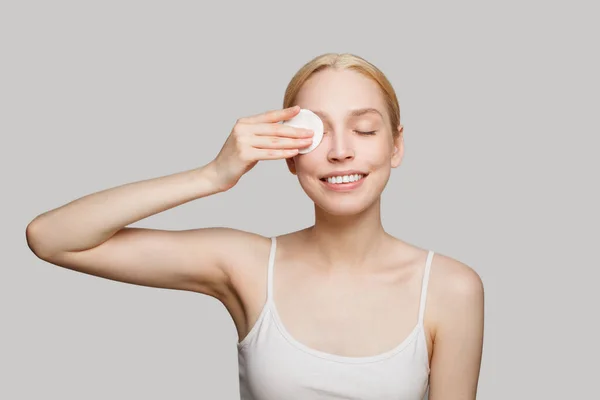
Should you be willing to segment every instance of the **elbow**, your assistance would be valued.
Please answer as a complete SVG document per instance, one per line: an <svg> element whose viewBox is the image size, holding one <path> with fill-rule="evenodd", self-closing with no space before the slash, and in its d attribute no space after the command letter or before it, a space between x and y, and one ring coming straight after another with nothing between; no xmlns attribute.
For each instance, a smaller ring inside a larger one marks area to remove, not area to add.
<svg viewBox="0 0 600 400"><path fill-rule="evenodd" d="M26 242L29 248L34 254L37 257L43 260L48 260L51 254L51 252L46 244L45 236L48 234L44 234L39 221L37 217L27 225L25 233L26 238Z"/></svg>

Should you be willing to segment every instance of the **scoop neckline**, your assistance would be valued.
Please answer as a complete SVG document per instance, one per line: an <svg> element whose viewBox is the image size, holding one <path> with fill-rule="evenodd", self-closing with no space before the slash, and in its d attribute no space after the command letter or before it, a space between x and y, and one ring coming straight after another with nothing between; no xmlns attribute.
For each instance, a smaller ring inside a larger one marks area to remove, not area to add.
<svg viewBox="0 0 600 400"><path fill-rule="evenodd" d="M282 335L291 345L304 352L313 356L332 361L343 363L367 363L381 361L385 360L399 353L417 338L417 334L421 332L422 324L419 320L404 340L391 349L380 353L368 356L345 356L324 351L313 348L305 344L294 338L284 325L281 319L274 301L269 298L268 305L276 326L279 331Z"/></svg>

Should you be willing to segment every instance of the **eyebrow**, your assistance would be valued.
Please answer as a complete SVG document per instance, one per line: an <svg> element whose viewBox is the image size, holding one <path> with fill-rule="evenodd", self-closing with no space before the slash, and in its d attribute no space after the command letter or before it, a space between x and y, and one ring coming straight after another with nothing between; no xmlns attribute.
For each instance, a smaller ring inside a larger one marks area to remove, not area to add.
<svg viewBox="0 0 600 400"><path fill-rule="evenodd" d="M359 108L361 109L356 109L352 110L349 112L349 116L354 117L360 116L368 114L377 114L383 119L383 115L380 111L375 108ZM322 119L329 119L327 113L317 110L311 110Z"/></svg>

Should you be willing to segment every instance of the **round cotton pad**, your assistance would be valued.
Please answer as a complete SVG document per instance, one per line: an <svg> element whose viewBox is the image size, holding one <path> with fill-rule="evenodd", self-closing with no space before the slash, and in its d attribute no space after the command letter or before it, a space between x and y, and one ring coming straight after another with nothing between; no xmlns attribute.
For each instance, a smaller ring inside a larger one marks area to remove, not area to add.
<svg viewBox="0 0 600 400"><path fill-rule="evenodd" d="M315 149L320 143L323 137L324 129L323 122L316 114L309 110L305 109L301 109L297 115L289 120L284 121L283 124L294 127L308 129L314 132L312 145L298 150L300 154L305 154Z"/></svg>

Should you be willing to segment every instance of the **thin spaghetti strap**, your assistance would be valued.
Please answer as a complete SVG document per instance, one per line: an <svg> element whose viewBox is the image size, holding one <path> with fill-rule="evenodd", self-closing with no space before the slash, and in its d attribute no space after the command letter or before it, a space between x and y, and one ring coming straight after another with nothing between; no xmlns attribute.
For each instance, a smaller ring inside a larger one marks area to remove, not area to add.
<svg viewBox="0 0 600 400"><path fill-rule="evenodd" d="M271 244L268 264L267 283L267 300L271 300L273 295L273 285L274 263L276 251L276 237L271 237Z"/></svg>
<svg viewBox="0 0 600 400"><path fill-rule="evenodd" d="M424 318L424 314L426 303L427 295L427 291L429 280L431 265L434 254L433 250L429 250L426 263L425 269L422 280L421 296L420 299L419 318L418 323L422 325Z"/></svg>

